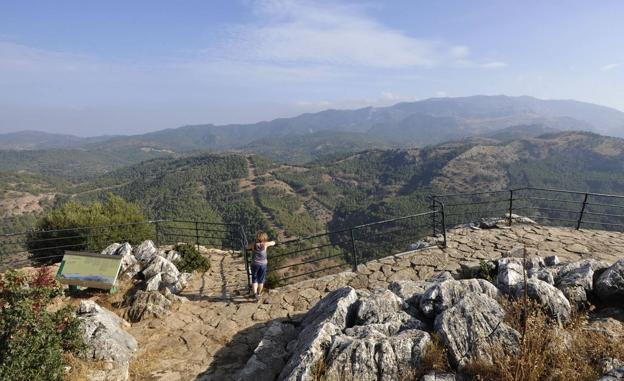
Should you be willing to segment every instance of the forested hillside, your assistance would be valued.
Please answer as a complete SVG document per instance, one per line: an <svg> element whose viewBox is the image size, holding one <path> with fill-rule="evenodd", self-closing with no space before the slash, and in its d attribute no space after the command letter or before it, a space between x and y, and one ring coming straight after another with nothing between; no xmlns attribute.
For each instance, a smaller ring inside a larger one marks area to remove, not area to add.
<svg viewBox="0 0 624 381"><path fill-rule="evenodd" d="M582 132L568 132L503 142L491 139L474 139L415 149L370 150L327 157L299 166L279 164L260 156L232 154L195 156L177 159L158 158L113 171L86 182L70 183L66 181L55 184L46 182L40 190L30 190L33 194L58 192L57 196L46 201L50 206L65 199L92 200L111 192L140 205L149 218L180 218L242 223L252 230L265 228L281 239L308 235L320 231L419 212L429 207L428 195L435 193L493 190L524 186L548 187L624 194L624 140Z"/></svg>

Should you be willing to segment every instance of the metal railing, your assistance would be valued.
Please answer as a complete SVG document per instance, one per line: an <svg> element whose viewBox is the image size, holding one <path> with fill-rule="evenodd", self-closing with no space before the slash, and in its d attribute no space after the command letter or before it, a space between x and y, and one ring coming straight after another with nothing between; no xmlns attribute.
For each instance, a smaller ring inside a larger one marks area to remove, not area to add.
<svg viewBox="0 0 624 381"><path fill-rule="evenodd" d="M431 235L433 221L434 236L440 233L442 246L446 244L446 238L443 211L444 206L438 202L433 210L417 214L359 225L340 230L325 232L301 238L277 243L269 257L269 270L272 277L271 282L282 284L294 279L300 280L327 274L343 269L350 268L356 271L359 264L394 254L422 248L430 244L421 240Z"/></svg>
<svg viewBox="0 0 624 381"><path fill-rule="evenodd" d="M530 218L542 224L572 227L578 230L582 227L599 228L606 230L621 230L624 226L624 196L618 195L574 191L554 189L525 187L499 191L448 194L433 196L434 200L443 202L446 208L446 216L449 227L474 222L484 218L504 218L510 226L514 220L514 214Z"/></svg>
<svg viewBox="0 0 624 381"><path fill-rule="evenodd" d="M131 223L74 227L65 229L37 230L0 234L0 271L13 267L31 264L52 263L60 260L66 250L99 252L114 242L128 242L134 245L146 240L153 240L158 246L184 243L227 250L242 251L246 241L241 225L200 221L178 220L153 220Z"/></svg>

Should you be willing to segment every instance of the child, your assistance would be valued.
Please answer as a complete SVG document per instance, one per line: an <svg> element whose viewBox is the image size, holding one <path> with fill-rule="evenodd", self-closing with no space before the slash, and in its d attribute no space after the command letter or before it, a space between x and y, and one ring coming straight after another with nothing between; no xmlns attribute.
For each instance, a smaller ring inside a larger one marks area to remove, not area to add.
<svg viewBox="0 0 624 381"><path fill-rule="evenodd" d="M266 278L268 261L267 260L267 248L275 245L275 241L268 241L268 235L264 232L257 232L254 244L249 245L248 249L253 250L251 268L252 286L255 299L258 300L263 288Z"/></svg>

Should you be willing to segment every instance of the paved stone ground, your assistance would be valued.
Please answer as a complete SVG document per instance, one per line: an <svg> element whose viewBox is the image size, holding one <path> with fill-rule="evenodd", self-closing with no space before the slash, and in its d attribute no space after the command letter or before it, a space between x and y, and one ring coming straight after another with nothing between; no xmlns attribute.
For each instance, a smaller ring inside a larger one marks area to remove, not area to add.
<svg viewBox="0 0 624 381"><path fill-rule="evenodd" d="M139 340L140 351L138 363L142 363L139 380L233 380L237 370L241 368L250 356L259 341L268 322L277 319L285 319L305 312L328 292L346 285L361 289L385 288L394 279L425 279L438 272L444 271L459 272L465 267L478 265L480 260L499 258L501 253L519 245L525 245L529 254L558 255L562 261L572 261L589 257L612 262L624 257L624 233L587 230L576 231L569 229L527 225L516 225L508 229L476 230L462 229L449 232L447 249L431 248L385 258L360 265L357 272L345 272L299 283L272 290L265 294L259 303L244 296L246 285L243 260L235 254L212 253L213 268L201 278L194 279L191 285L183 293L190 301L176 306L169 317L136 323L129 331Z"/></svg>

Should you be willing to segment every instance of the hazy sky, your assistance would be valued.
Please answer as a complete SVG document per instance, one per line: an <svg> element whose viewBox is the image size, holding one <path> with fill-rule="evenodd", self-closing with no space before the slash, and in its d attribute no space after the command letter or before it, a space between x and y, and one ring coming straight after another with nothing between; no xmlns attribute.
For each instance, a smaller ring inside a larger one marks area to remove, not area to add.
<svg viewBox="0 0 624 381"><path fill-rule="evenodd" d="M329 108L349 108L442 96L459 96L479 94L531 95L542 98L571 98L624 109L624 1L540 1L522 0L478 1L352 1L236 0L54 1L0 0L0 132L30 129L88 135L135 133L190 124L250 122Z"/></svg>

